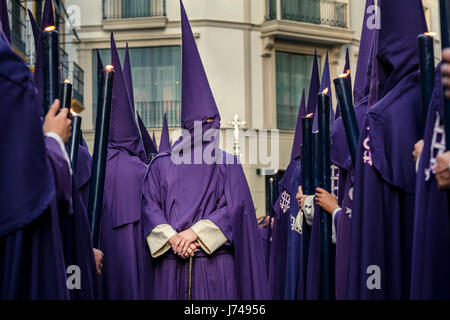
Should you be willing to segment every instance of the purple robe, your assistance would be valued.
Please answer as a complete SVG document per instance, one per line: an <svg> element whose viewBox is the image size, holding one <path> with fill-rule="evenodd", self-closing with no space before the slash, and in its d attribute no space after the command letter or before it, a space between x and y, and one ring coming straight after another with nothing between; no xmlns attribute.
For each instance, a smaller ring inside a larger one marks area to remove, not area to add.
<svg viewBox="0 0 450 320"><path fill-rule="evenodd" d="M348 278L348 299L405 299L409 297L410 289L412 235L415 185L415 166L411 154L415 143L421 138L422 116L418 69L417 44L417 35L426 31L426 25L422 3L418 0L380 1L382 28L375 33L376 47L375 59L372 68L372 81L369 98L369 109L362 125L355 166L355 182L351 227ZM398 19L396 12L404 12L402 19Z"/></svg>
<svg viewBox="0 0 450 320"><path fill-rule="evenodd" d="M0 176L5 178L0 180L0 299L65 299L69 297L66 285L66 275L58 215L54 177L47 157L46 142L49 149L56 147L50 141L44 142L41 122L37 113L36 98L30 72L23 60L14 53L0 31L0 92L3 97L0 106L3 117L0 126ZM15 179L4 179L9 176Z"/></svg>
<svg viewBox="0 0 450 320"><path fill-rule="evenodd" d="M143 208L144 234L148 235L157 225L168 224L177 232L184 231L200 220L209 219L218 226L229 240L210 256L203 251L198 252L193 259L191 299L199 300L206 299L268 299L263 251L254 209L249 189L241 166L237 164L221 164L177 165L172 162L169 153L162 153L152 160L144 186ZM169 250L163 255L152 260L152 269L154 282L153 299L188 299L188 289L189 261L176 256ZM191 183L201 179L201 183Z"/></svg>
<svg viewBox="0 0 450 320"><path fill-rule="evenodd" d="M448 193L438 189L434 173L431 169L435 163L434 159L440 153L445 151L445 140L443 122L441 75L439 67L436 71L435 89L428 113L426 125L423 150L420 157L419 168L416 183L416 194L412 259L411 282L411 299L433 299L446 300L450 299L450 278L449 274L450 262L450 239L448 197Z"/></svg>
<svg viewBox="0 0 450 320"><path fill-rule="evenodd" d="M141 211L142 184L147 168L141 159L145 157L139 130L137 126L127 90L126 79L123 72L113 37L111 36L111 45L112 63L115 67L115 78L113 92L110 129L105 178L104 205L101 218L99 249L104 252L102 276L102 286L104 299L141 299L146 298L144 293L148 282L144 280L145 250L144 237L142 233Z"/></svg>

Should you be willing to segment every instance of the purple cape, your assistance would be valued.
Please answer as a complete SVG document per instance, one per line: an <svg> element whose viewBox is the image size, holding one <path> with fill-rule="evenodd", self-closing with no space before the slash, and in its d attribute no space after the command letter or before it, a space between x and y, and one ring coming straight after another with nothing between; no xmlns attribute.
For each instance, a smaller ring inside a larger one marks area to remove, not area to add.
<svg viewBox="0 0 450 320"><path fill-rule="evenodd" d="M0 149L2 157L0 159L0 172L2 177L14 177L14 179L0 179L0 299L65 299L69 298L66 283L66 276L58 216L54 177L47 157L46 144L48 139L44 142L41 122L37 111L35 94L29 70L21 58L14 53L0 31L0 74L1 80L0 91L3 98L0 105L3 116L0 127Z"/></svg>
<svg viewBox="0 0 450 320"><path fill-rule="evenodd" d="M441 74L439 67L436 72L435 90L428 113L424 141L424 147L420 157L419 169L416 182L416 193L411 275L411 299L433 299L446 300L450 299L450 277L448 271L450 267L450 241L448 197L448 193L439 190L432 168L435 157L445 150L444 136L442 99Z"/></svg>

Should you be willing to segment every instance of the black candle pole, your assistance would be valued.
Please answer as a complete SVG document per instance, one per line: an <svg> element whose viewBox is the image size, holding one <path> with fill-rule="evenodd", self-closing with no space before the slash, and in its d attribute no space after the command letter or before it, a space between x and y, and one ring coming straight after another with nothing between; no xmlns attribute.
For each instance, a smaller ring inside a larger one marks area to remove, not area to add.
<svg viewBox="0 0 450 320"><path fill-rule="evenodd" d="M301 174L302 182L301 180L302 190L305 195L310 195L314 194L313 177L313 135L312 131L313 119L312 117L303 117L302 120L302 138L301 161Z"/></svg>
<svg viewBox="0 0 450 320"><path fill-rule="evenodd" d="M105 172L109 135L113 85L114 79L114 71L112 66L106 66L105 70L101 73L100 80L100 84L98 90L98 97L96 127L92 167L90 193L88 210L91 228L91 234L94 248L98 248L99 243L100 221L102 211L103 203Z"/></svg>
<svg viewBox="0 0 450 320"><path fill-rule="evenodd" d="M68 146L69 151L69 155L72 165L73 171L76 172L77 163L78 155L78 150L81 138L81 125L82 119L79 115L74 115L72 118L72 133Z"/></svg>
<svg viewBox="0 0 450 320"><path fill-rule="evenodd" d="M359 133L358 126L354 109L352 98L352 93L347 76L343 76L339 77L334 80L334 83L339 104L340 111L344 126L345 130L350 153L354 167L355 162L357 146L359 138Z"/></svg>
<svg viewBox="0 0 450 320"><path fill-rule="evenodd" d="M319 143L318 156L318 186L326 191L331 192L331 164L330 155L331 137L330 133L331 113L331 107L329 98L324 91L318 95L318 104L317 108L318 116L318 127L319 131L318 136ZM331 216L326 212L320 209L320 262L320 272L321 278L320 285L321 299L330 300L332 292L331 275Z"/></svg>
<svg viewBox="0 0 450 320"><path fill-rule="evenodd" d="M319 151L319 146L318 131L314 131L312 134L313 144L313 169L312 174L313 174L312 178L313 184L313 192L314 194L314 190L318 187L318 183L319 177L318 179L319 174L318 169L319 154L318 149Z"/></svg>
<svg viewBox="0 0 450 320"><path fill-rule="evenodd" d="M72 85L68 79L65 79L63 83L60 84L60 94L59 94L61 101L61 108L68 108L70 111L71 106L72 94Z"/></svg>
<svg viewBox="0 0 450 320"><path fill-rule="evenodd" d="M44 80L43 83L43 90L44 92L42 104L45 116L54 100L59 98L59 46L58 33L54 26L48 26L42 33L43 57Z"/></svg>
<svg viewBox="0 0 450 320"><path fill-rule="evenodd" d="M426 120L429 106L432 96L434 88L434 77L435 73L434 54L434 40L432 34L426 33L418 36L418 45L419 57L420 75L421 93L423 112L423 132L424 134Z"/></svg>
<svg viewBox="0 0 450 320"><path fill-rule="evenodd" d="M272 229L271 225L272 219L274 215L274 211L273 208L276 201L277 200L278 188L277 174L273 174L275 175L270 176L268 180L269 182L269 206L268 210L269 222L268 227L267 225L268 230L267 234L268 240L266 244L266 267L267 275L269 275L270 255L271 247Z"/></svg>

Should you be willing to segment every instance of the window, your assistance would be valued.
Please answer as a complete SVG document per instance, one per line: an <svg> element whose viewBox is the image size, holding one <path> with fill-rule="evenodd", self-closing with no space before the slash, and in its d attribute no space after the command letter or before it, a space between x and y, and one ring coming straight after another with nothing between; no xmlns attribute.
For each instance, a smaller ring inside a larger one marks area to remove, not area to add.
<svg viewBox="0 0 450 320"><path fill-rule="evenodd" d="M305 89L305 99L307 100L309 91L310 79L314 57L313 55L307 55L283 52L276 51L276 89L277 111L277 128L283 130L295 130L296 123L303 89Z"/></svg>
<svg viewBox="0 0 450 320"><path fill-rule="evenodd" d="M164 46L162 47L152 47L130 48L130 56L135 103L135 109L140 115L146 126L152 128L162 127L164 113L167 113L168 122L169 126L180 126L181 87L181 48L178 46ZM95 49L93 52L93 113L94 125L96 117L97 91L97 57ZM100 49L100 53L102 60L105 65L110 63L110 49ZM123 61L125 49L118 49L123 68Z"/></svg>

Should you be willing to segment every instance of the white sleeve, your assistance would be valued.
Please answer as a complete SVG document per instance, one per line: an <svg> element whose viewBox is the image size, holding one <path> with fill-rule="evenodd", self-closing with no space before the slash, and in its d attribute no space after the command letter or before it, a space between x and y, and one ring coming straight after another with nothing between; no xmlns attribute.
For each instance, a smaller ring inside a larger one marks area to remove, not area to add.
<svg viewBox="0 0 450 320"><path fill-rule="evenodd" d="M228 239L219 227L214 223L210 220L206 219L207 220L200 220L191 227L191 228L197 235L199 239L199 243L202 248L207 254L211 254L224 244L225 244Z"/></svg>
<svg viewBox="0 0 450 320"><path fill-rule="evenodd" d="M71 175L73 174L72 169L71 162L69 157L64 143L62 139L57 133L53 132L49 132L44 135L51 138L52 138L58 143L66 161L68 165L69 171Z"/></svg>
<svg viewBox="0 0 450 320"><path fill-rule="evenodd" d="M421 156L420 154L415 164L416 173L418 173L419 169L420 158Z"/></svg>
<svg viewBox="0 0 450 320"><path fill-rule="evenodd" d="M293 230L299 233L300 234L302 234L303 220L303 214L302 210L299 210L294 223Z"/></svg>
<svg viewBox="0 0 450 320"><path fill-rule="evenodd" d="M314 215L314 195L310 195L305 199L304 208L304 212L306 221L308 225L308 226L312 226Z"/></svg>
<svg viewBox="0 0 450 320"><path fill-rule="evenodd" d="M336 234L335 218L337 213L342 209L339 207L334 210L332 214L332 243L335 244L336 244Z"/></svg>
<svg viewBox="0 0 450 320"><path fill-rule="evenodd" d="M178 233L168 224L162 224L155 227L146 238L148 244L150 249L151 254L153 258L160 256L172 247L168 241L172 237Z"/></svg>

